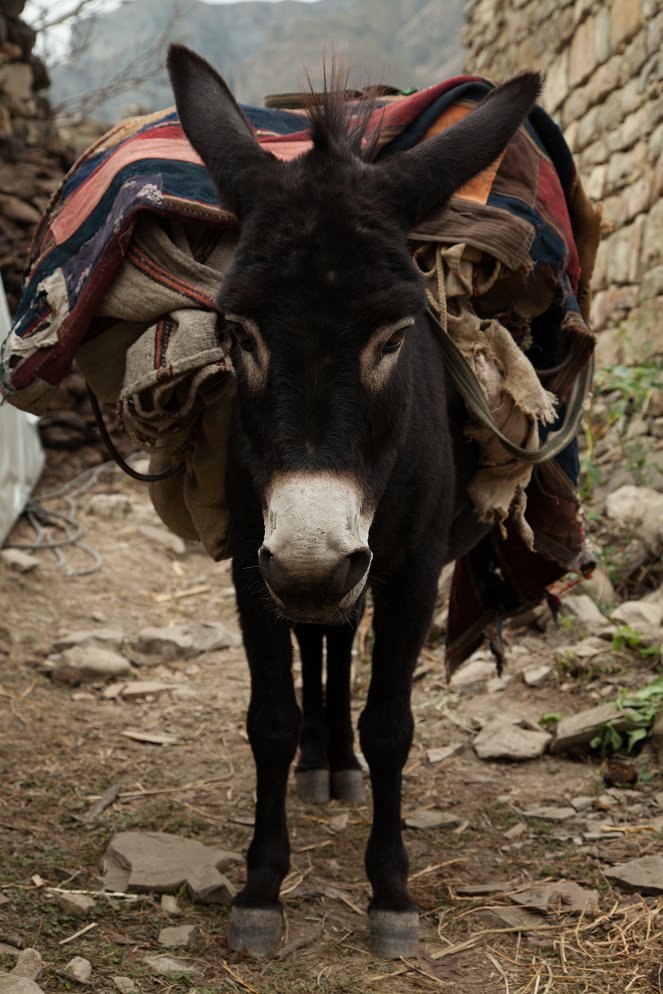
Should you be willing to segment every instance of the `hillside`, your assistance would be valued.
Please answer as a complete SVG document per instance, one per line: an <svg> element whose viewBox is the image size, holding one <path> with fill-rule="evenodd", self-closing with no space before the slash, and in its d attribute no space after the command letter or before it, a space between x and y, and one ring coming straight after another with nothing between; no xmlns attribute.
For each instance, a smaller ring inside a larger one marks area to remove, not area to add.
<svg viewBox="0 0 663 994"><path fill-rule="evenodd" d="M334 50L351 60L353 83L389 82L402 87L423 86L459 71L464 60L460 40L464 0L319 0L318 4L286 0L280 3L256 2L211 5L193 0L128 0L118 9L79 26L87 34L85 50L73 62L52 71L52 98L55 104L69 97L92 90L110 78L133 55L148 48L170 23L170 39L188 43L219 68L242 102L260 104L266 93L300 89L305 67L311 67L314 80L324 52ZM164 72L150 81L105 101L96 115L108 120L139 110L157 109L173 101Z"/></svg>

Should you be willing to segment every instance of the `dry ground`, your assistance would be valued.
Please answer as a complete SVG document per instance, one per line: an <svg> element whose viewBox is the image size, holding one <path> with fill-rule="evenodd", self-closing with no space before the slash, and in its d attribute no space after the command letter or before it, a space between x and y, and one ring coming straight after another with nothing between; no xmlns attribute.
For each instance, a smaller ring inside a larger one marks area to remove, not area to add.
<svg viewBox="0 0 663 994"><path fill-rule="evenodd" d="M406 831L414 896L422 910L422 950L417 960L385 963L368 954L363 851L368 832L370 808L352 809L346 827L329 821L345 809L336 801L327 808L306 806L291 794L289 804L293 861L284 887L287 916L286 953L268 962L230 953L224 939L227 910L193 904L181 893L179 920L162 912L156 897L98 899L86 934L64 943L87 922L65 916L41 884L94 891L101 886L100 862L112 833L127 829L169 831L241 852L248 846L253 797L252 763L243 723L249 687L242 650L232 649L150 668L144 674L178 683L178 691L155 700L130 703L104 700L102 686L69 687L55 684L38 670L58 633L97 626L118 627L129 636L145 625L204 619L237 626L228 568L193 550L179 557L147 541L131 516L118 524L84 513L91 492L123 492L145 502L144 490L112 471L77 500L87 543L102 555L102 568L92 575L68 578L41 553L41 568L22 576L0 565L0 902L0 931L39 949L47 965L39 983L48 994L81 987L60 974L71 956L82 955L94 964L90 991L112 992L112 976L132 977L141 992L221 992L365 994L370 991L532 994L648 994L657 989L646 979L663 959L661 901L614 891L601 872L607 864L659 850L662 837L639 827L642 817L631 814L632 800L606 811L607 821L629 823L635 830L603 844L578 844L583 821L557 824L522 816L534 804L563 805L576 795L600 796L605 789L597 762L548 756L522 765L480 761L472 751L472 718L511 709L535 722L544 711L570 714L601 699L602 673L578 682L557 670L542 688L528 689L517 674L505 689L488 694L483 686L458 696L446 689L440 648L427 650L415 688L416 739L405 774L404 813L423 807L447 807L462 819L457 830ZM485 907L513 907L505 895L471 898L457 895L460 884L507 881L506 888L548 878L569 879L599 891L601 914L575 918L547 914L525 932L504 923ZM197 973L157 976L145 965L142 957L162 951L156 939L162 926L186 922L199 926L195 944L180 955ZM124 796L92 826L75 819L104 789L119 782ZM551 639L569 639L568 631L545 637L517 631L510 636L534 657L551 659ZM151 747L120 735L129 727L171 732L177 744ZM644 752L638 764L654 776L637 788L645 798L663 789L661 775ZM368 659L357 657L354 696L359 712L369 676ZM465 748L440 764L427 763L426 749L458 742ZM11 968L14 956L0 952L0 968ZM504 835L519 822L525 827L516 839ZM228 874L240 885L243 869Z"/></svg>

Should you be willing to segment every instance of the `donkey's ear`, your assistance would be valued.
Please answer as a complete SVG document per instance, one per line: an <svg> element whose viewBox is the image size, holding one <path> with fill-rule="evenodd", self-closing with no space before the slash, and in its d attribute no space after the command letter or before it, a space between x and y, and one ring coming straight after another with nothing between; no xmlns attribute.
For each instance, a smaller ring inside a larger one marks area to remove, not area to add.
<svg viewBox="0 0 663 994"><path fill-rule="evenodd" d="M383 166L393 185L393 207L402 217L404 225L408 228L439 212L456 190L492 163L502 151L532 108L541 90L542 80L537 72L525 72L489 93L469 115L443 133L388 161Z"/></svg>
<svg viewBox="0 0 663 994"><path fill-rule="evenodd" d="M251 126L222 78L207 61L183 45L171 45L168 54L168 70L181 124L188 139L205 164L223 199L241 219L251 210L259 187L267 171L277 163L272 155L264 151L257 142Z"/></svg>

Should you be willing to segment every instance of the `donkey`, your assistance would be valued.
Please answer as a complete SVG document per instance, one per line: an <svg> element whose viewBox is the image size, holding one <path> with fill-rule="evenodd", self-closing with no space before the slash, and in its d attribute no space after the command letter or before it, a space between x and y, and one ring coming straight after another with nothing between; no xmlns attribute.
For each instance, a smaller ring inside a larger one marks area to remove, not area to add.
<svg viewBox="0 0 663 994"><path fill-rule="evenodd" d="M486 533L467 506L465 488L473 471L473 448L462 436L463 405L448 380L432 321L426 315L423 283L408 253L407 232L441 210L455 191L496 159L534 104L542 84L537 73L524 73L491 92L464 120L428 142L378 163L359 129L350 129L341 89L330 89L310 111L311 151L284 163L259 146L250 126L221 76L187 47L174 44L169 51L169 71L182 127L241 228L233 263L218 291L225 318L218 331L229 339L238 397L225 485L232 518L233 580L252 684L247 726L257 774L255 828L247 859L247 881L233 902L228 935L230 947L264 955L275 949L281 933L280 885L290 866L285 800L289 768L301 739L300 786L310 800L361 799L360 772L353 748L349 693L350 652L367 585L374 593L372 676L358 730L372 785L373 820L364 863L373 893L368 916L372 952L388 958L414 954L418 935L417 911L408 891L408 862L400 831L401 780L414 729L410 703L412 673L431 622L441 567L471 548ZM302 646L304 723L293 687L291 630ZM326 703L321 678L323 637L327 642Z"/></svg>

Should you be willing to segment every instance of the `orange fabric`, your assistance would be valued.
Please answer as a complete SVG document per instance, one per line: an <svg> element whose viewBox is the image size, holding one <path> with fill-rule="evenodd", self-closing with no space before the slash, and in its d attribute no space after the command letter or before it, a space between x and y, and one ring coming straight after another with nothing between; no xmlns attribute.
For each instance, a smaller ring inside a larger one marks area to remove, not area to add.
<svg viewBox="0 0 663 994"><path fill-rule="evenodd" d="M480 203L486 204L497 172L500 166L504 153L503 151L496 160L488 167L461 187L454 196ZM425 133L424 141L441 133L465 117L475 108L475 104L459 103L451 106L441 114Z"/></svg>

